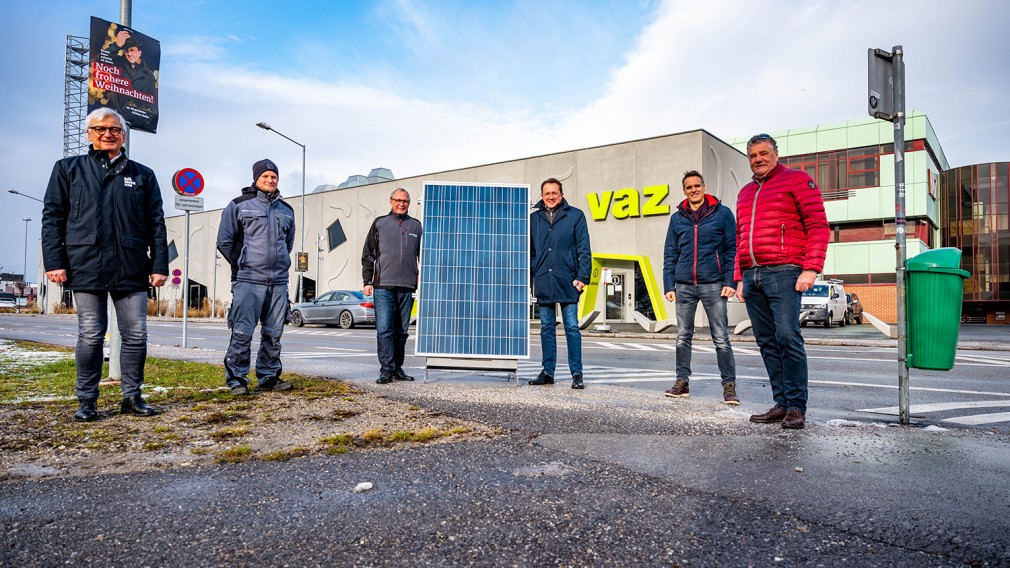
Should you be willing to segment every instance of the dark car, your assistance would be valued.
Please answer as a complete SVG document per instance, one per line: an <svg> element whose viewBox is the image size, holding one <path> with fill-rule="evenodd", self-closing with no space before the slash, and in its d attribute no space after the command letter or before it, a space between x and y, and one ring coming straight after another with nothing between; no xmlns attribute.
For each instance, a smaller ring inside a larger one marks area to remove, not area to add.
<svg viewBox="0 0 1010 568"><path fill-rule="evenodd" d="M375 315L373 298L355 290L336 290L322 294L310 302L297 303L291 307L291 324L300 327L307 323L330 325L338 325L346 330L360 324L375 324Z"/></svg>
<svg viewBox="0 0 1010 568"><path fill-rule="evenodd" d="M847 307L848 305L846 316L849 323L862 324L863 318L863 307L857 294L853 293L846 294L847 302Z"/></svg>

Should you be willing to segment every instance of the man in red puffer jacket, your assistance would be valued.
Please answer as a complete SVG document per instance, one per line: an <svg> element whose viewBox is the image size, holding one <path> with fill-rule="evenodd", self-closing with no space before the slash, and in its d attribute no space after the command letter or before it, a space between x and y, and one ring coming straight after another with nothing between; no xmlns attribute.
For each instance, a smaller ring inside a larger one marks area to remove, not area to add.
<svg viewBox="0 0 1010 568"><path fill-rule="evenodd" d="M750 421L760 423L782 423L783 428L800 429L804 427L808 389L808 371L803 339L800 333L799 316L802 293L809 289L823 268L829 237L829 231L822 197L816 183L804 172L780 165L776 141L768 134L758 134L748 141L747 152L754 180L742 188L737 201L737 246L734 279L737 283L737 295L746 306L770 381L775 406L764 413L750 416Z"/></svg>

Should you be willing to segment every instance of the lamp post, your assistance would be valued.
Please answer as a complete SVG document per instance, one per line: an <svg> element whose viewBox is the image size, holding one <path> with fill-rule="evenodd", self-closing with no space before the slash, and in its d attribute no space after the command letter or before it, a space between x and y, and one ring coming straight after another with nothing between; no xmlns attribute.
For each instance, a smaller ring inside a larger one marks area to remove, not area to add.
<svg viewBox="0 0 1010 568"><path fill-rule="evenodd" d="M271 131L301 147L302 151L302 180L301 203L300 249L299 253L303 254L305 250L305 176L306 146L276 130L264 122L259 122L255 125L265 130ZM303 272L299 271L298 288L298 298L299 302L304 302Z"/></svg>
<svg viewBox="0 0 1010 568"><path fill-rule="evenodd" d="M32 220L29 218L21 218L26 224L25 240L24 263L24 273L22 281L22 298L24 298L24 288L27 266L27 238L28 223ZM39 202L44 203L42 199L20 192L15 189L9 189L8 192L15 195L19 195ZM41 313L45 313L44 305Z"/></svg>
<svg viewBox="0 0 1010 568"><path fill-rule="evenodd" d="M30 195L22 193L17 190L13 189L9 189L8 192L15 195L18 195L43 203L43 200L40 199Z"/></svg>
<svg viewBox="0 0 1010 568"><path fill-rule="evenodd" d="M24 266L23 271L21 291L22 299L26 298L25 297L25 291L27 271L27 252L28 230L28 224L31 220L31 218L21 218L25 223L25 234L24 257ZM27 301L26 303L25 303L27 308Z"/></svg>

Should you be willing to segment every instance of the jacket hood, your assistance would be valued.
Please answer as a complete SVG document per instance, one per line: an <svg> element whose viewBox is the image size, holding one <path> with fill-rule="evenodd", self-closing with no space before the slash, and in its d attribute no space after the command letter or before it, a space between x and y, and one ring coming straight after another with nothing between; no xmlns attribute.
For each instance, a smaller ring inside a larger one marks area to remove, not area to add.
<svg viewBox="0 0 1010 568"><path fill-rule="evenodd" d="M707 205L709 209L713 209L720 204L720 201L712 195L705 193L705 205ZM677 209L686 215L692 214L692 210L687 199L685 199L678 205Z"/></svg>

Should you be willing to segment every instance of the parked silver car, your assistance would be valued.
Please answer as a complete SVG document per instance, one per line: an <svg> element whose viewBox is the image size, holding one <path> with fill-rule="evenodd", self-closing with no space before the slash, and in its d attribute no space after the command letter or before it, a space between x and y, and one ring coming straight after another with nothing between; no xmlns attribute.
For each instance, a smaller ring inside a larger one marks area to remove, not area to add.
<svg viewBox="0 0 1010 568"><path fill-rule="evenodd" d="M355 290L337 290L320 294L314 301L295 304L291 309L291 324L300 327L307 323L331 325L338 325L342 328L347 329L360 324L375 324L375 315L373 298Z"/></svg>

